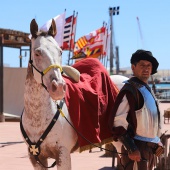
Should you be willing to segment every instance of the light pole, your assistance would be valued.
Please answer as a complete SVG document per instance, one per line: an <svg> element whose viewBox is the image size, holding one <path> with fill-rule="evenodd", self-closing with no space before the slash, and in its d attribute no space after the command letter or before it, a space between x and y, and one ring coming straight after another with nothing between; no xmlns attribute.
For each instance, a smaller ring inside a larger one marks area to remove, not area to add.
<svg viewBox="0 0 170 170"><path fill-rule="evenodd" d="M22 55L22 51L25 51L25 56L24 57L28 56L27 55L27 51L30 52L30 56L31 54L31 45L29 49L24 49L20 48L20 53L19 58L20 62L20 66L22 69L22 62L23 56Z"/></svg>
<svg viewBox="0 0 170 170"><path fill-rule="evenodd" d="M120 47L116 46L116 74L119 74L120 69L119 66L119 48Z"/></svg>
<svg viewBox="0 0 170 170"><path fill-rule="evenodd" d="M115 15L119 15L119 6L117 7L109 7L109 11L110 21L110 29L111 33L110 38L110 75L114 74L113 73L113 66L114 52L113 35L114 37L113 26L113 17L111 16Z"/></svg>

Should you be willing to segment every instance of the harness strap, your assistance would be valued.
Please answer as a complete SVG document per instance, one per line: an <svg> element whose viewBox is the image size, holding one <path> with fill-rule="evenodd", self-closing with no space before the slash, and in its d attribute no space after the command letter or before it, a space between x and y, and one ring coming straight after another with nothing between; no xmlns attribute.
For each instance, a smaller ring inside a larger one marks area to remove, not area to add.
<svg viewBox="0 0 170 170"><path fill-rule="evenodd" d="M32 72L34 75L33 71L33 67L39 74L40 72L41 78L42 83L41 84L45 89L46 90L48 91L47 88L44 83L43 80L44 73L38 70L33 64L33 60L29 60L30 65L31 63L32 68Z"/></svg>
<svg viewBox="0 0 170 170"><path fill-rule="evenodd" d="M39 159L38 155L40 154L40 146L41 144L44 140L56 122L57 121L60 114L60 109L59 111L58 107L56 113L47 128L37 142L38 143L35 143L31 142L31 141L25 131L22 123L22 114L21 116L20 127L22 134L26 141L29 146L29 150L30 154L32 154L35 158L38 164L39 162L43 167L48 168L54 167L56 165L56 161L49 167L44 166ZM64 103L63 99L62 101L61 99L60 104L61 109Z"/></svg>
<svg viewBox="0 0 170 170"><path fill-rule="evenodd" d="M44 73L38 70L33 64L33 60L29 60L29 62L33 68L43 76L44 74Z"/></svg>
<svg viewBox="0 0 170 170"><path fill-rule="evenodd" d="M32 69L32 74L33 72L33 68L39 73L41 74L41 81L42 81L41 85L48 91L46 86L45 85L43 81L43 77L50 69L55 68L59 68L62 75L63 73L63 71L61 66L53 64L54 65L51 65L44 70L45 71L40 71L34 66L33 61L31 58L29 61L30 65L31 63Z"/></svg>

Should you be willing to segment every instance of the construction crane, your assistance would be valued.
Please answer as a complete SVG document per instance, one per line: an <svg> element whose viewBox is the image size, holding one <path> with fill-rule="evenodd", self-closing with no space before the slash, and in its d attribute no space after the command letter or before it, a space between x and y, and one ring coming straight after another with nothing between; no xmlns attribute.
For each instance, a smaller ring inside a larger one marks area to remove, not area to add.
<svg viewBox="0 0 170 170"><path fill-rule="evenodd" d="M144 43L143 39L142 32L139 19L140 18L136 17L139 30L141 42L142 44L143 49L144 47Z"/></svg>

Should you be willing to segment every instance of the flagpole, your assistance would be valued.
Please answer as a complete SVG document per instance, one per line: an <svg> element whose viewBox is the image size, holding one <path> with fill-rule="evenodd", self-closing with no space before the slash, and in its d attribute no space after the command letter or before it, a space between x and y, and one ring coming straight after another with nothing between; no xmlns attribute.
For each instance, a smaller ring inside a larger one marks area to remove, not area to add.
<svg viewBox="0 0 170 170"><path fill-rule="evenodd" d="M76 21L75 26L75 30L74 35L75 33L73 41L75 47L75 40L76 30L77 24L78 12L76 14ZM73 47L72 56L73 57L74 52L74 48ZM72 59L72 61L73 61L73 60Z"/></svg>
<svg viewBox="0 0 170 170"><path fill-rule="evenodd" d="M106 38L105 51L106 55L105 53L105 66L107 70L107 56L106 58L107 54L107 49L108 43L107 45L108 37L108 29L106 29ZM107 26L107 25L106 24L106 26Z"/></svg>
<svg viewBox="0 0 170 170"><path fill-rule="evenodd" d="M106 58L107 46L107 38L108 40L107 33L108 35L107 23L104 22L104 26L106 30L105 32L106 36L105 34L106 38L105 43L105 49L104 50L105 54L104 65L106 68L107 69L106 65L107 66L106 62L107 62Z"/></svg>
<svg viewBox="0 0 170 170"><path fill-rule="evenodd" d="M104 63L105 63L103 54L104 48L103 49L104 45L103 44L101 55L100 56L103 64L105 67ZM105 27L105 21L103 21L103 27ZM106 31L105 32L106 34Z"/></svg>
<svg viewBox="0 0 170 170"><path fill-rule="evenodd" d="M71 51L71 43L73 30L73 25L74 19L75 11L73 11L72 19L72 23L71 36L69 43L69 48L68 61L68 65L70 65L70 57L71 53L70 55Z"/></svg>
<svg viewBox="0 0 170 170"><path fill-rule="evenodd" d="M107 30L106 44L106 68L107 70L108 62L108 42L109 34L109 30L107 29L109 29L108 25L106 30Z"/></svg>

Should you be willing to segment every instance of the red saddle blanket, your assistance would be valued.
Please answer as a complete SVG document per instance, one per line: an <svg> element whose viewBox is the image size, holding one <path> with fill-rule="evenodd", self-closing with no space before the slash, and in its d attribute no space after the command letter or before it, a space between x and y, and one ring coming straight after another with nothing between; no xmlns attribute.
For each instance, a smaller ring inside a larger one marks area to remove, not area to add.
<svg viewBox="0 0 170 170"><path fill-rule="evenodd" d="M80 148L80 152L88 149L91 147L89 141L95 144L104 144L112 141L112 136L111 131L108 126L108 122L109 118L112 113L112 108L114 104L116 96L117 96L118 92L116 85L112 82L108 73L104 66L100 62L98 59L92 58L88 58L80 61L71 66L75 67L80 73L80 80L77 84L73 79L63 76L66 82L67 86L65 101L68 108L73 125L87 140L84 139L78 134L78 141Z"/></svg>

